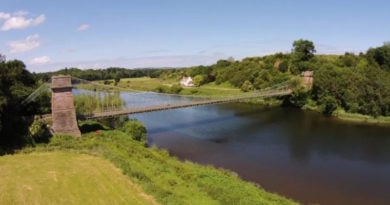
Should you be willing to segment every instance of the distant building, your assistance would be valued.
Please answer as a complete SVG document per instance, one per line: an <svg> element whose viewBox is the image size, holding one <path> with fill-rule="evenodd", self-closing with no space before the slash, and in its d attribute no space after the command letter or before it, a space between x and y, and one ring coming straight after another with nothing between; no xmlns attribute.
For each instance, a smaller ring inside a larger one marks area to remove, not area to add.
<svg viewBox="0 0 390 205"><path fill-rule="evenodd" d="M190 77L183 77L181 81L180 80L180 85L186 87L192 87L194 86L193 79Z"/></svg>

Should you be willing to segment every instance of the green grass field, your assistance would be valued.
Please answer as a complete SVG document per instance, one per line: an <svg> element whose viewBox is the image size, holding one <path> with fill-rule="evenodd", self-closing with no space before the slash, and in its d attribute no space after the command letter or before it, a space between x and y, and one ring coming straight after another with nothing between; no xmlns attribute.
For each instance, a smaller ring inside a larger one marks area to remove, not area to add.
<svg viewBox="0 0 390 205"><path fill-rule="evenodd" d="M186 95L203 96L207 97L210 96L222 97L225 96L229 96L233 94L242 94L243 92L239 89L234 87L227 83L217 85L214 83L210 83L197 87L184 87L182 91L178 94ZM157 78L141 77L139 78L129 78L121 79L118 86L124 89L144 91L155 91L157 87L162 86L171 86L180 82L177 80L171 79L165 80Z"/></svg>
<svg viewBox="0 0 390 205"><path fill-rule="evenodd" d="M0 157L0 204L26 204L30 205L37 204L131 204L137 205L150 204L157 204L152 197L147 195L136 185L131 182L128 177L122 174L120 170L106 160L89 155L54 151L56 152L49 152L11 155Z"/></svg>
<svg viewBox="0 0 390 205"><path fill-rule="evenodd" d="M164 80L157 78L141 77L139 78L127 78L121 79L119 83L118 84L119 87L124 88L128 88L141 91L151 91L155 90L158 86L163 85L170 86L179 82L177 82L173 80Z"/></svg>

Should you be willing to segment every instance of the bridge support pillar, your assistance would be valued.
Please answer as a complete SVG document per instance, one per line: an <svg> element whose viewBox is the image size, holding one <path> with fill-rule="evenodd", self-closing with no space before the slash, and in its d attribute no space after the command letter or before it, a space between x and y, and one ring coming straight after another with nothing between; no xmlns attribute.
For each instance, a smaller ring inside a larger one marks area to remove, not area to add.
<svg viewBox="0 0 390 205"><path fill-rule="evenodd" d="M51 85L52 93L52 102L51 100L52 108L52 119L53 123L52 128L55 134L65 134L75 136L81 136L81 134L77 124L76 115L73 96L72 91L71 76L53 76Z"/></svg>

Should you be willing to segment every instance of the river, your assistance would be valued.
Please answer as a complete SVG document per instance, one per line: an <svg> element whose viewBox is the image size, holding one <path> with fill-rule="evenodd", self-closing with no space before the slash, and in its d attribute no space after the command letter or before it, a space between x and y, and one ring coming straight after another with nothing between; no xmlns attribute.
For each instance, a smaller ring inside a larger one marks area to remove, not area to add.
<svg viewBox="0 0 390 205"><path fill-rule="evenodd" d="M143 122L147 126L149 143L168 150L173 155L183 160L188 160L203 164L209 164L231 170L235 172L244 179L258 184L268 191L280 194L305 204L390 204L390 127L364 124L348 123L325 117L318 113L289 108L263 108L259 106L240 103L234 103L139 114L130 116ZM181 101L191 100L186 98L153 94L141 94L152 102ZM122 97L128 104L143 103L139 94L135 96L127 93L122 93Z"/></svg>

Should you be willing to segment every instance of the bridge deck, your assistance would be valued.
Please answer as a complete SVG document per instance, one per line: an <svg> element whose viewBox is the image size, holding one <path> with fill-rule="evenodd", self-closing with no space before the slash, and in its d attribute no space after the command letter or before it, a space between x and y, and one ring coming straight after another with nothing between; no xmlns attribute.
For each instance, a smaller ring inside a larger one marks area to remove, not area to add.
<svg viewBox="0 0 390 205"><path fill-rule="evenodd" d="M258 93L254 95L250 95L231 98L218 99L214 100L208 100L193 102L177 103L152 106L137 108L120 110L116 110L94 113L87 115L79 116L79 118L84 119L91 119L108 118L117 116L133 114L165 110L183 108L200 106L204 105L219 104L231 102L236 102L242 100L257 98L266 98L271 97L288 95L292 93L292 89L286 89L282 90L275 91L275 90Z"/></svg>

